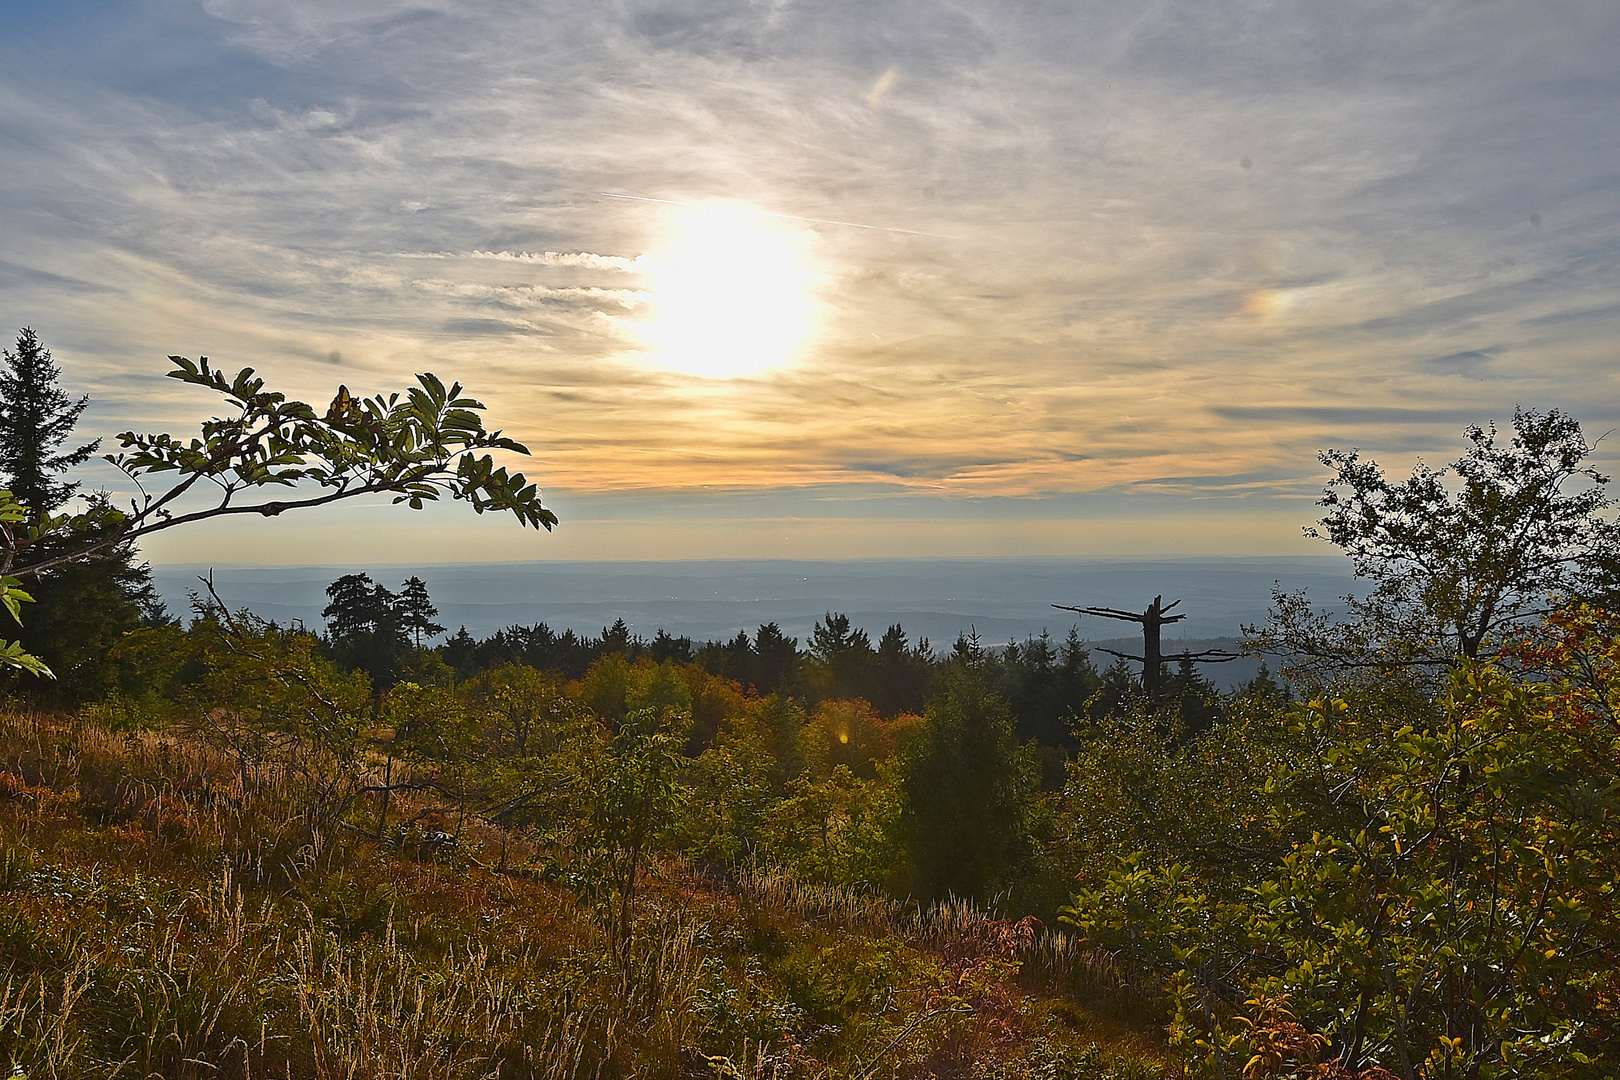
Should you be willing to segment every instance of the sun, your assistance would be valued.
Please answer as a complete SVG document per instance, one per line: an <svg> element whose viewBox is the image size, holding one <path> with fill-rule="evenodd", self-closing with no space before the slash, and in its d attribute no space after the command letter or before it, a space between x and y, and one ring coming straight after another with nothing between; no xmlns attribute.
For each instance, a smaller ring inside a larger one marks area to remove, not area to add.
<svg viewBox="0 0 1620 1080"><path fill-rule="evenodd" d="M647 360L661 367L711 379L750 375L787 364L798 358L809 336L815 316L814 277L806 250L815 235L807 230L784 228L760 211L732 206L671 207L666 245L639 260L649 276L649 317L639 328Z"/></svg>

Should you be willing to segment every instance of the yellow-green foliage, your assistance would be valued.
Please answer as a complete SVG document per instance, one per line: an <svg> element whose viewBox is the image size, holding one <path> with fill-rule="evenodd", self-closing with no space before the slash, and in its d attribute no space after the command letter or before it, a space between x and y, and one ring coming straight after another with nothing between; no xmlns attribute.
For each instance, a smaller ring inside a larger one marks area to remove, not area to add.
<svg viewBox="0 0 1620 1080"><path fill-rule="evenodd" d="M809 880L830 884L880 887L895 879L905 860L895 829L900 815L900 783L892 768L885 768L877 779L866 780L856 776L845 765L836 765L820 780L808 772L789 785L787 797L773 803L766 811L761 850L766 858Z"/></svg>
<svg viewBox="0 0 1620 1080"><path fill-rule="evenodd" d="M1234 806L1243 823L1219 838L1252 851L1237 883L1185 844L1186 859L1150 858L1170 846L1141 846L1089 881L1066 914L1089 939L1166 978L1171 1006L1171 1048L1190 1066L1210 1076L1248 1061L1255 1076L1305 1075L1318 1054L1337 1059L1349 1075L1427 1077L1557 1077L1590 1080L1616 1075L1615 1040L1620 1037L1620 911L1615 902L1620 869L1620 725L1620 622L1600 612L1578 609L1557 614L1491 664L1458 663L1446 694L1430 707L1414 709L1406 696L1372 690L1299 706L1280 720L1299 752L1272 757L1270 773ZM1134 772L1118 767L1118 787L1131 791Z"/></svg>

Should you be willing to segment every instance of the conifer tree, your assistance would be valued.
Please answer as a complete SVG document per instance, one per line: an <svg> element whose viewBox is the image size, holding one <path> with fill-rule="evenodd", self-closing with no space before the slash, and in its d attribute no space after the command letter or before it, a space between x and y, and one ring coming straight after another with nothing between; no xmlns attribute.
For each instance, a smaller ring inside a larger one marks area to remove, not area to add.
<svg viewBox="0 0 1620 1080"><path fill-rule="evenodd" d="M754 638L754 672L750 680L763 694L794 690L799 682L800 659L796 639L785 636L775 621L760 625Z"/></svg>
<svg viewBox="0 0 1620 1080"><path fill-rule="evenodd" d="M60 454L57 450L66 441L89 401L88 394L74 400L59 385L60 374L49 353L32 329L24 327L17 338L16 351L4 350L0 378L0 472L10 490L36 520L59 509L77 490L80 485L56 479L64 471L84 463L99 447L99 439Z"/></svg>
<svg viewBox="0 0 1620 1080"><path fill-rule="evenodd" d="M326 588L326 594L331 601L321 614L327 620L330 639L339 642L364 636L399 637L401 628L396 609L397 597L383 586L374 582L367 573L343 575Z"/></svg>
<svg viewBox="0 0 1620 1080"><path fill-rule="evenodd" d="M398 598L384 586L373 581L367 573L342 575L325 589L330 602L321 613L327 624L327 643L331 656L346 668L364 670L378 689L393 685L403 668L410 645L397 605Z"/></svg>
<svg viewBox="0 0 1620 1080"><path fill-rule="evenodd" d="M986 658L975 637L958 640L956 657L945 667L941 692L926 706L927 736L911 750L901 768L906 805L900 824L913 860L916 892L926 898L987 896L1007 883L1029 850L1028 816L1039 776L1032 748L1018 744L1014 721L1005 699L996 691Z"/></svg>
<svg viewBox="0 0 1620 1080"><path fill-rule="evenodd" d="M28 584L34 600L24 625L3 624L0 638L16 634L25 648L47 662L58 678L54 685L29 683L31 693L69 703L106 693L117 678L116 665L108 658L114 646L129 630L166 619L162 604L152 586L148 569L128 543L106 547L97 558L57 567ZM90 400L87 395L73 398L59 386L60 373L47 349L30 327L21 330L14 352L6 349L0 371L0 485L12 491L34 522L58 512L81 486L61 478L64 472L87 461L99 446L99 439L66 451L61 449ZM94 536L94 529L87 535L46 538L36 550L47 554ZM91 495L92 505L105 505L105 496Z"/></svg>
<svg viewBox="0 0 1620 1080"><path fill-rule="evenodd" d="M931 686L931 650L926 639L922 639L916 648L912 647L901 624L892 624L881 638L876 651L872 704L885 716L892 717L903 712L920 712L925 705Z"/></svg>
<svg viewBox="0 0 1620 1080"><path fill-rule="evenodd" d="M632 638L628 626L622 618L618 618L611 627L604 627L600 640L602 654L618 653L628 656L632 653Z"/></svg>
<svg viewBox="0 0 1620 1080"><path fill-rule="evenodd" d="M813 675L823 696L842 698L859 697L870 699L873 695L871 684L877 658L866 630L854 628L847 614L827 612L825 620L817 622L812 632L809 651L814 662Z"/></svg>
<svg viewBox="0 0 1620 1080"><path fill-rule="evenodd" d="M402 629L413 635L415 643L420 649L423 636L431 637L445 631L446 627L432 620L439 614L437 607L433 604L424 581L415 575L403 582L394 602L393 609Z"/></svg>

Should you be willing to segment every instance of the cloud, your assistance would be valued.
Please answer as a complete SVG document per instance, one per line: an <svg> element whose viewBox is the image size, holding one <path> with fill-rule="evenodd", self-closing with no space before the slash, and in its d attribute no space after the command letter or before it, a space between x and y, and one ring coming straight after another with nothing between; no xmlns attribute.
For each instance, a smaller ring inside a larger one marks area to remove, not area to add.
<svg viewBox="0 0 1620 1080"><path fill-rule="evenodd" d="M641 269L638 259L581 252L535 252L472 251L459 253L437 252L399 252L399 258L416 259L463 259L511 262L553 267L573 267L637 272Z"/></svg>
<svg viewBox="0 0 1620 1080"><path fill-rule="evenodd" d="M112 287L13 263L0 258L0 289L36 287L42 290L79 294L84 293L107 293L116 291Z"/></svg>
<svg viewBox="0 0 1620 1080"><path fill-rule="evenodd" d="M176 351L261 367L298 394L330 396L335 351L348 378L381 389L430 367L463 379L506 429L536 446L543 483L579 491L732 492L871 480L948 499L1178 490L1215 498L1293 500L1325 437L1399 453L1454 443L1459 426L1525 405L1565 406L1598 430L1615 423L1620 221L1614 214L1620 12L1591 4L1538 9L1457 1L1330 10L1247 1L1218 5L636 0L600 5L208 0L199 7L133 4L117 13L69 9L0 15L1 313L39 328L79 384L118 406L109 426L182 420L199 403L133 377ZM701 384L651 365L636 330L656 301L644 272L670 227L671 206L602 197L607 190L681 202L723 201L815 221L815 329L796 364L720 384Z"/></svg>
<svg viewBox="0 0 1620 1080"><path fill-rule="evenodd" d="M1326 426L1372 428L1391 426L1421 425L1427 428L1450 423L1465 424L1478 415L1469 409L1426 409L1393 407L1289 406L1223 406L1211 410L1226 419L1245 422L1262 422L1280 420L1296 420L1308 423L1318 428Z"/></svg>
<svg viewBox="0 0 1620 1080"><path fill-rule="evenodd" d="M1475 349L1457 352L1427 360L1425 365L1436 372L1475 375L1491 362L1493 349Z"/></svg>

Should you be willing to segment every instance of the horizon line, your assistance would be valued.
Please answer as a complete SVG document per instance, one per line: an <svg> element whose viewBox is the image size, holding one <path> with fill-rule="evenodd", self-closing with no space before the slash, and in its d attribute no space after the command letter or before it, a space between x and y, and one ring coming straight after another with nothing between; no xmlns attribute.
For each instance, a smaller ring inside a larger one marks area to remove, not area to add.
<svg viewBox="0 0 1620 1080"><path fill-rule="evenodd" d="M287 563L262 563L203 561L147 562L152 570L197 568L269 570L320 569L348 566L377 567L430 567L461 568L531 566L629 566L755 563L827 564L932 563L1034 564L1081 563L1156 563L1182 561L1213 562L1249 562L1286 560L1337 561L1347 558L1343 553L1313 554L1288 553L1243 555L1221 554L1120 554L1013 556L970 555L952 556L881 556L813 557L749 556L663 559L553 559L382 561L365 560Z"/></svg>

